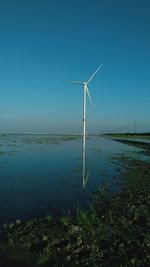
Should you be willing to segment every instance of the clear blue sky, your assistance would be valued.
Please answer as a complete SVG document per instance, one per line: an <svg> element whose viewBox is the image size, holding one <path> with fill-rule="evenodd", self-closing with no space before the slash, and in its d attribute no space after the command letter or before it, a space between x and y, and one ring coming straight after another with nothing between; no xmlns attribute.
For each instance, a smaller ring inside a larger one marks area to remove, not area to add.
<svg viewBox="0 0 150 267"><path fill-rule="evenodd" d="M105 64L91 82L89 87L94 105L94 110L90 109L89 102L87 107L88 117L88 131L92 133L110 130L132 130L136 120L138 130L150 130L150 4L150 0L140 0L0 0L0 132L39 133L52 132L63 133L82 133L82 88L77 86L63 83L64 79L86 80L101 63Z"/></svg>

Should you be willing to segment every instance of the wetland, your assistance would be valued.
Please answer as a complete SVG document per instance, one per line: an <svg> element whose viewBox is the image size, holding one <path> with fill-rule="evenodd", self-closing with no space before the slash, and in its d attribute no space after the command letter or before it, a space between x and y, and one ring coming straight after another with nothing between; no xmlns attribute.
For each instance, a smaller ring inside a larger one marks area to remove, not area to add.
<svg viewBox="0 0 150 267"><path fill-rule="evenodd" d="M54 266L112 266L116 267L131 266L148 267L150 263L150 195L150 156L149 145L143 144L138 145L133 142L124 142L101 136L91 136L86 141L86 149L85 170L88 179L83 183L82 165L83 161L82 140L81 136L19 135L4 135L0 140L1 155L0 182L0 201L1 209L0 220L1 224L0 237L0 264L4 267L17 267L21 266L28 267L39 266L43 267Z"/></svg>

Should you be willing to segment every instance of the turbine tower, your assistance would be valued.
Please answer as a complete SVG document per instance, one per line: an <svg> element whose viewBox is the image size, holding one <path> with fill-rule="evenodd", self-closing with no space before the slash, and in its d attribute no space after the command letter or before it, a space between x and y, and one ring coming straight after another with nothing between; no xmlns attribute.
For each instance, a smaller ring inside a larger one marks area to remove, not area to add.
<svg viewBox="0 0 150 267"><path fill-rule="evenodd" d="M91 76L87 81L65 81L70 83L72 84L76 84L84 86L83 87L83 137L87 136L86 135L86 94L87 94L91 103L92 106L92 102L88 87L88 85L98 71L103 65L102 63L102 65L98 67L98 68ZM83 147L83 151L85 147L85 146L84 144ZM85 142L85 137L84 140Z"/></svg>

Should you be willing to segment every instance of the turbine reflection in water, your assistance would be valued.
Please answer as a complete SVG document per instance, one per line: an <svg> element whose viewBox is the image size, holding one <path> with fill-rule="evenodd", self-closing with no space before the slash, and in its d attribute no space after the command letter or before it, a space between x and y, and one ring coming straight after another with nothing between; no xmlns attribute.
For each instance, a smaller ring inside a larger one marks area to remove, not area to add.
<svg viewBox="0 0 150 267"><path fill-rule="evenodd" d="M83 135L83 142L82 157L82 182L83 188L85 188L90 174L90 170L89 169L87 173L86 170L86 137L87 136Z"/></svg>

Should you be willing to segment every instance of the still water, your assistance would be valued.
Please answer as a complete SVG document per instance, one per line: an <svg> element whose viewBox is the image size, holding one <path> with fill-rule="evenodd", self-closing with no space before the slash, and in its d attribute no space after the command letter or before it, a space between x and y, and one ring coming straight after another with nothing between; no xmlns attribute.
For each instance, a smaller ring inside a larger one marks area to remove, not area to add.
<svg viewBox="0 0 150 267"><path fill-rule="evenodd" d="M121 170L117 167L117 162L112 162L111 157L117 153L121 153L129 155L134 154L141 149L133 147L102 137L90 137L86 139L85 172L85 177L83 177L83 160L82 141L81 137L75 138L62 136L46 135L0 135L0 224L13 221L17 219L26 219L44 216L49 213L56 215L67 212L68 210L73 211L76 206L87 208L90 201L92 192L96 191L101 186L104 181L111 181L118 175ZM113 185L111 190L114 191L118 189Z"/></svg>

